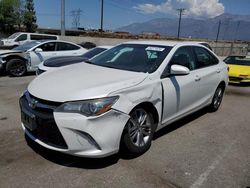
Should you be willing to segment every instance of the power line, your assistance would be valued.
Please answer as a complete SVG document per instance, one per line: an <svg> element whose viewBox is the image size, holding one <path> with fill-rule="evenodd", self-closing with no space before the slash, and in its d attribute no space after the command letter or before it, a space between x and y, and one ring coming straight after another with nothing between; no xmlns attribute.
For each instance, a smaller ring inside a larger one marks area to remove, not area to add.
<svg viewBox="0 0 250 188"><path fill-rule="evenodd" d="M176 10L179 12L179 17L178 30L177 37L179 40L180 34L181 19L183 14L183 12L186 10L184 8L180 8Z"/></svg>

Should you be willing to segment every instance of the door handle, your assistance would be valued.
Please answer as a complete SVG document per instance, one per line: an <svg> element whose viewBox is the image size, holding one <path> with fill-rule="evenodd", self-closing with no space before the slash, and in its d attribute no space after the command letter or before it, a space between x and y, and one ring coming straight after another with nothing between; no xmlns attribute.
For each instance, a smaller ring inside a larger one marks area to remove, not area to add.
<svg viewBox="0 0 250 188"><path fill-rule="evenodd" d="M195 81L200 81L201 79L201 77L197 75L196 74Z"/></svg>
<svg viewBox="0 0 250 188"><path fill-rule="evenodd" d="M218 69L217 68L216 73L220 73L221 71L222 70Z"/></svg>

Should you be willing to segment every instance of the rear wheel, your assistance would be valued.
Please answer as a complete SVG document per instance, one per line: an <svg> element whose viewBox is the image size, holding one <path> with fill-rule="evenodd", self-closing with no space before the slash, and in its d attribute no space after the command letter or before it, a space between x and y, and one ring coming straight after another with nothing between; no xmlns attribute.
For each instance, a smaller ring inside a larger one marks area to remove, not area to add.
<svg viewBox="0 0 250 188"><path fill-rule="evenodd" d="M151 144L155 129L154 121L151 113L142 108L138 108L134 110L133 110L130 118L126 125L123 136L122 141L122 143L125 148L130 154L134 154L138 155L142 154L148 150Z"/></svg>
<svg viewBox="0 0 250 188"><path fill-rule="evenodd" d="M8 61L6 67L7 72L11 75L16 77L23 76L26 72L27 71L25 62L23 60L19 59L12 59Z"/></svg>
<svg viewBox="0 0 250 188"><path fill-rule="evenodd" d="M212 103L210 104L209 109L212 113L213 112L217 111L221 104L224 92L225 87L221 84L221 85L218 86L213 97Z"/></svg>

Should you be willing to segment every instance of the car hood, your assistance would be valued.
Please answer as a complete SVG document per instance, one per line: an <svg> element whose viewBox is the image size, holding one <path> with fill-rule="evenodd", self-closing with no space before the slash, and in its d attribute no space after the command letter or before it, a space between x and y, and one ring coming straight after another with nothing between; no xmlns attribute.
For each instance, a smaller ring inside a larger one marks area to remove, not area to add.
<svg viewBox="0 0 250 188"><path fill-rule="evenodd" d="M229 74L240 75L250 75L250 66L244 65L230 65L229 63Z"/></svg>
<svg viewBox="0 0 250 188"><path fill-rule="evenodd" d="M59 102L82 100L104 97L108 96L112 92L122 89L131 87L136 85L143 81L147 77L148 73L141 73L121 70L103 67L95 65L84 63L80 63L69 66L62 67L57 69L46 72L42 74L33 80L28 87L28 91L34 96L41 99L50 101Z"/></svg>
<svg viewBox="0 0 250 188"><path fill-rule="evenodd" d="M51 67L59 67L73 64L82 62L88 59L80 56L67 56L65 57L54 57L44 61L44 66Z"/></svg>
<svg viewBox="0 0 250 188"><path fill-rule="evenodd" d="M13 53L20 53L23 51L13 50L0 50L0 55L5 55Z"/></svg>

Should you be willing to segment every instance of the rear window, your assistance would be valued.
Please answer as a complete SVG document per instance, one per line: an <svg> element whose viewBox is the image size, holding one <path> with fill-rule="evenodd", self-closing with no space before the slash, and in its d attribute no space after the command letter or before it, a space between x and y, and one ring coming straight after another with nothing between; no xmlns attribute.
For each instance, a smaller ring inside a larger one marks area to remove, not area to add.
<svg viewBox="0 0 250 188"><path fill-rule="evenodd" d="M228 57L223 61L228 64L239 65L246 65L250 66L250 57L240 56L230 56L232 57Z"/></svg>
<svg viewBox="0 0 250 188"><path fill-rule="evenodd" d="M57 51L63 51L76 50L80 49L80 47L69 43L62 42L58 42L57 45Z"/></svg>
<svg viewBox="0 0 250 188"><path fill-rule="evenodd" d="M106 50L105 48L95 48L90 50L81 56L85 57L89 59L97 55Z"/></svg>

